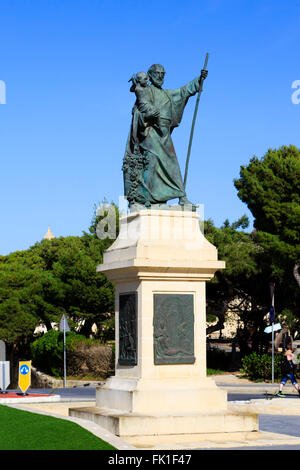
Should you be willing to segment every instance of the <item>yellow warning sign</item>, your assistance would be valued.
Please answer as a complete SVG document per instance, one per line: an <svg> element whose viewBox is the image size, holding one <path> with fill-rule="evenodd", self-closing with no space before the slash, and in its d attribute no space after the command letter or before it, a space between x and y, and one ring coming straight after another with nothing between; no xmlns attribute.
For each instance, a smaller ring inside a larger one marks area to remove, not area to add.
<svg viewBox="0 0 300 470"><path fill-rule="evenodd" d="M31 361L20 361L19 364L19 387L24 394L30 386L31 384Z"/></svg>

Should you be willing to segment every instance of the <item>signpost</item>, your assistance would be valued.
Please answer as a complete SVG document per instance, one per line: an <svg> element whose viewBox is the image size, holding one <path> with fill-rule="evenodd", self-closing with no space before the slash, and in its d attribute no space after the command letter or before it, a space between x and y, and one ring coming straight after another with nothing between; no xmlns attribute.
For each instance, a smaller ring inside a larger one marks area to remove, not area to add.
<svg viewBox="0 0 300 470"><path fill-rule="evenodd" d="M272 327L272 384L274 384L274 322L275 316L274 301L274 297L275 283L271 282L269 283L271 300L270 313L270 320Z"/></svg>
<svg viewBox="0 0 300 470"><path fill-rule="evenodd" d="M66 388L66 332L69 331L70 331L69 324L68 326L67 320L64 314L63 313L60 324L60 331L64 332L63 333L64 360L64 388Z"/></svg>
<svg viewBox="0 0 300 470"><path fill-rule="evenodd" d="M0 340L0 361L6 361L6 346L4 341L2 340Z"/></svg>
<svg viewBox="0 0 300 470"><path fill-rule="evenodd" d="M6 360L6 345L4 341L0 339L0 387L1 391L0 393L5 394L7 394L6 389L10 383L10 362Z"/></svg>
<svg viewBox="0 0 300 470"><path fill-rule="evenodd" d="M8 361L0 361L0 387L2 395L7 393L6 389L10 383L10 362Z"/></svg>
<svg viewBox="0 0 300 470"><path fill-rule="evenodd" d="M31 361L20 361L19 364L19 379L18 383L23 395L27 395L27 389L30 387L31 383Z"/></svg>

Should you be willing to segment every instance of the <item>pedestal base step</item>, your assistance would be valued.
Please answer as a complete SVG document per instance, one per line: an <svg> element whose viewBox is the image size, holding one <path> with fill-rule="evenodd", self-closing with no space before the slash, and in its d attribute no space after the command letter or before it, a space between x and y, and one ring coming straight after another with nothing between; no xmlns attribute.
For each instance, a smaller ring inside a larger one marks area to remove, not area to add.
<svg viewBox="0 0 300 470"><path fill-rule="evenodd" d="M258 431L258 415L247 413L232 413L231 411L212 413L207 413L172 415L147 415L123 413L117 410L112 410L94 407L84 407L80 408L69 408L69 415L80 418L93 421L114 434L130 442L136 442L143 446L147 442L159 439L167 443L171 439L191 441L203 440L220 437L234 433L240 437L254 431Z"/></svg>

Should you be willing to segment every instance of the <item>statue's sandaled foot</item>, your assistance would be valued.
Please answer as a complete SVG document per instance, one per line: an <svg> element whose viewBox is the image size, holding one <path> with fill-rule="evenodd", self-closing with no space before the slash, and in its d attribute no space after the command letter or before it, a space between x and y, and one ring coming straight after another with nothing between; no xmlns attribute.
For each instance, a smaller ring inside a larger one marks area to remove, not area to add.
<svg viewBox="0 0 300 470"><path fill-rule="evenodd" d="M179 198L179 205L184 206L190 206L192 211L195 211L198 206L199 205L194 204L190 201L188 199L185 195L184 197Z"/></svg>
<svg viewBox="0 0 300 470"><path fill-rule="evenodd" d="M179 204L182 205L193 205L193 203L192 202L188 200L186 196L182 197L180 197L179 200Z"/></svg>
<svg viewBox="0 0 300 470"><path fill-rule="evenodd" d="M197 205L192 203L191 200L190 202L186 196L179 198L179 204L182 205L191 205L197 207Z"/></svg>

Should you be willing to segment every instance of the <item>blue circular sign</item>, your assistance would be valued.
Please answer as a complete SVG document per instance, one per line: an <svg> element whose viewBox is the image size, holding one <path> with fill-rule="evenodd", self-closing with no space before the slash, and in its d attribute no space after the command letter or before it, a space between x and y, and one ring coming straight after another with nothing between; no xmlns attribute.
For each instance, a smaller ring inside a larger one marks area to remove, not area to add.
<svg viewBox="0 0 300 470"><path fill-rule="evenodd" d="M20 368L20 373L23 375L27 375L29 372L29 367L25 364L23 364Z"/></svg>

